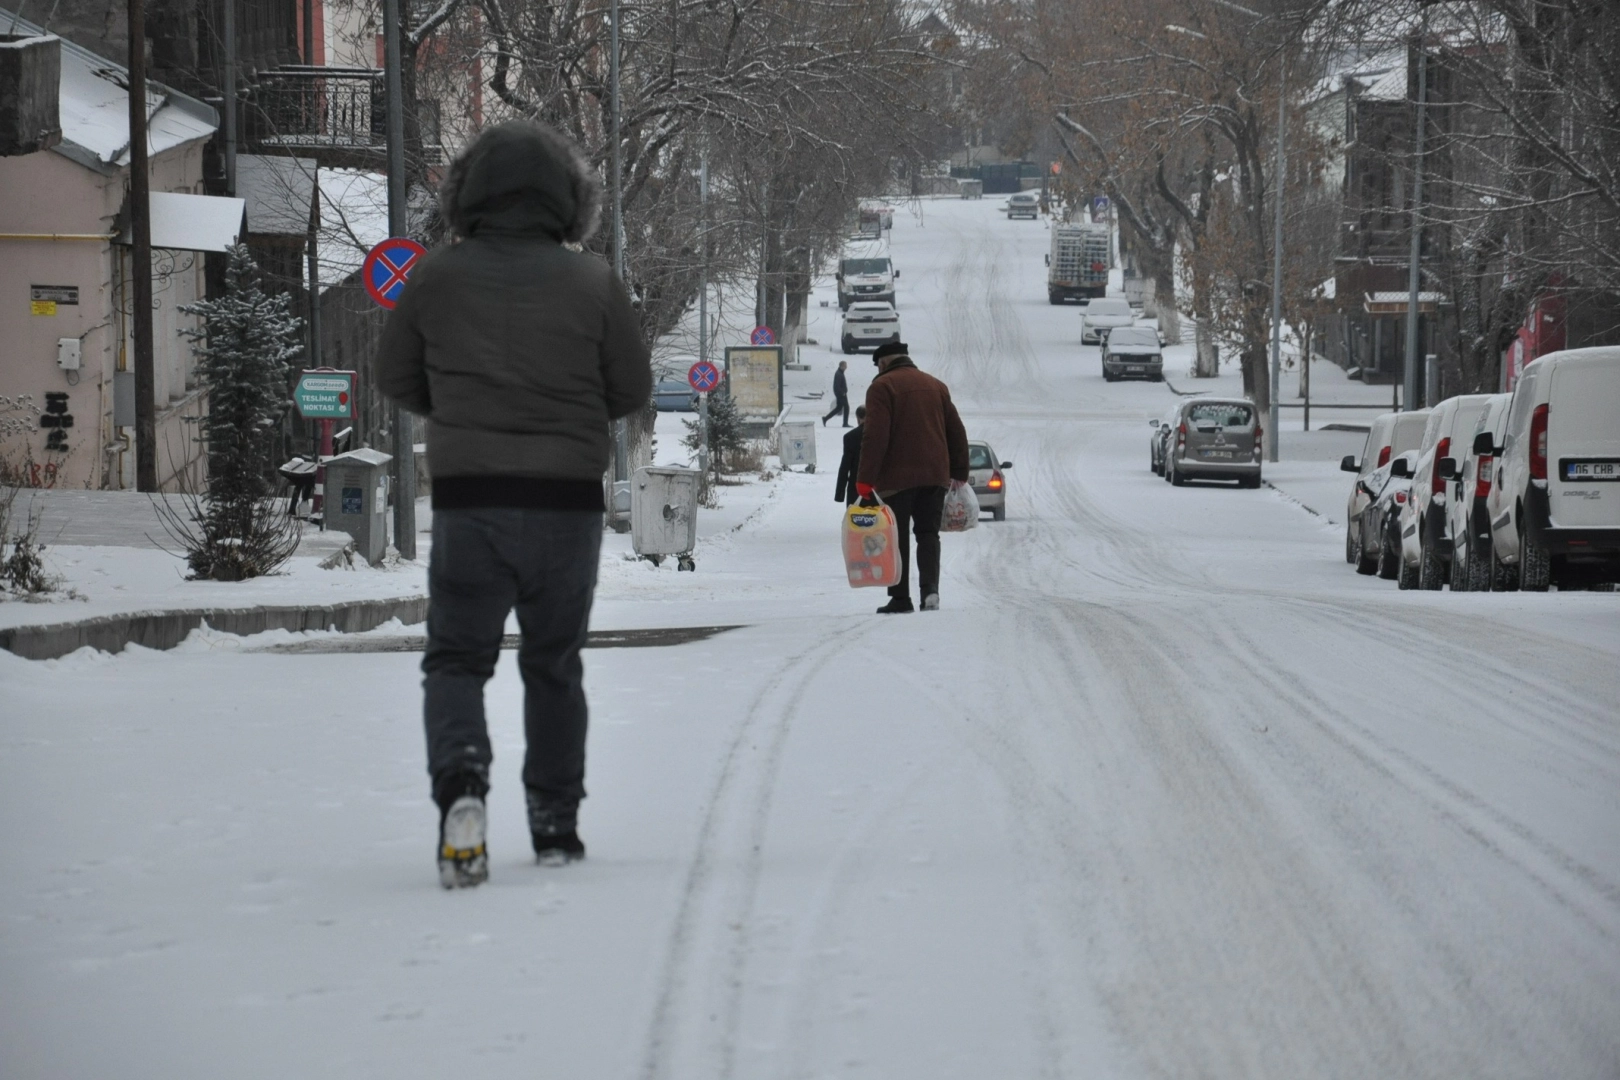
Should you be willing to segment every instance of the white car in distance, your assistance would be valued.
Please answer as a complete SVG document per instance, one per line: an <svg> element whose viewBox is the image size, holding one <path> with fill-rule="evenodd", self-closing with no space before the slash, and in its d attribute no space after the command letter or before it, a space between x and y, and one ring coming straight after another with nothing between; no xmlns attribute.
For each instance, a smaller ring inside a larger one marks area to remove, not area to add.
<svg viewBox="0 0 1620 1080"><path fill-rule="evenodd" d="M1034 192L1019 192L1010 196L1004 207L1007 216L1009 220L1019 217L1026 217L1032 220L1037 219L1039 214L1039 195Z"/></svg>
<svg viewBox="0 0 1620 1080"><path fill-rule="evenodd" d="M901 341L900 318L891 303L860 300L851 304L843 317L841 336L842 351L846 354L852 354L863 348Z"/></svg>
<svg viewBox="0 0 1620 1080"><path fill-rule="evenodd" d="M1117 328L1135 325L1137 315L1124 298L1109 297L1092 300L1082 314L1081 344L1105 344L1110 330Z"/></svg>

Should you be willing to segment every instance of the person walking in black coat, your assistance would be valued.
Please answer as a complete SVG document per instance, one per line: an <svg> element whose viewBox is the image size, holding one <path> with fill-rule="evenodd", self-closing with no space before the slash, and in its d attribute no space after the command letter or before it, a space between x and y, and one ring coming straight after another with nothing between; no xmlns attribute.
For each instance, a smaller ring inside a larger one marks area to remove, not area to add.
<svg viewBox="0 0 1620 1080"><path fill-rule="evenodd" d="M843 437L843 452L836 481L835 500L848 505L853 504L857 498L856 478L858 474L866 408L863 404L855 410L856 426Z"/></svg>
<svg viewBox="0 0 1620 1080"><path fill-rule="evenodd" d="M610 422L641 410L652 392L650 354L626 291L603 260L576 248L597 225L602 198L595 170L571 141L553 129L531 121L511 121L487 128L451 163L440 193L443 215L459 242L437 247L422 258L386 321L377 352L378 388L403 408L427 418L428 459L434 480L427 641L422 663L429 774L441 817L437 857L441 884L448 888L474 886L488 878L486 798L492 754L482 692L499 659L507 615L515 608L522 634L516 661L523 680L526 754L522 772L533 851L544 865L584 857L575 822L584 787L587 711L581 659L597 576L604 510L602 478L610 458Z"/></svg>
<svg viewBox="0 0 1620 1080"><path fill-rule="evenodd" d="M849 417L848 389L846 375L847 361L840 361L833 382L833 389L835 400L832 410L821 419L824 427L830 418L842 412L843 416L843 427L850 428Z"/></svg>

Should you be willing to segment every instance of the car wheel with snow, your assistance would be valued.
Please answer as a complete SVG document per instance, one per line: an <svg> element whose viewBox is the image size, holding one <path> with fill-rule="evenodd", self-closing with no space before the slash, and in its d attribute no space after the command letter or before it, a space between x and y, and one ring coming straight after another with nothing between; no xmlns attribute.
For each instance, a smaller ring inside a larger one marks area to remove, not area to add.
<svg viewBox="0 0 1620 1080"><path fill-rule="evenodd" d="M853 339L846 338L841 341L842 352L847 355L856 353L857 349Z"/></svg>
<svg viewBox="0 0 1620 1080"><path fill-rule="evenodd" d="M1435 592L1443 587L1445 576L1445 567L1432 540L1425 537L1421 544L1421 559L1418 569L1418 588Z"/></svg>
<svg viewBox="0 0 1620 1080"><path fill-rule="evenodd" d="M1497 557L1493 544L1491 555L1491 591L1502 592L1518 591L1518 576L1517 567L1503 562Z"/></svg>
<svg viewBox="0 0 1620 1080"><path fill-rule="evenodd" d="M1390 536L1386 533L1382 539L1377 560L1377 576L1384 580L1397 580L1400 572L1401 556L1398 542Z"/></svg>
<svg viewBox="0 0 1620 1080"><path fill-rule="evenodd" d="M1537 540L1529 535L1521 534L1520 541L1519 577L1518 585L1521 591L1543 592L1548 590L1551 579L1551 558L1547 548Z"/></svg>

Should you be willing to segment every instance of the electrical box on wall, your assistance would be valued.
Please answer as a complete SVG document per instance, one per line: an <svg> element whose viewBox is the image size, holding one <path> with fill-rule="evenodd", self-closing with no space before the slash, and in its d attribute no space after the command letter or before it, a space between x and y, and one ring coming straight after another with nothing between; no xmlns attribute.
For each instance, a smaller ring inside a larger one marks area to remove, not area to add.
<svg viewBox="0 0 1620 1080"><path fill-rule="evenodd" d="M57 366L64 371L80 371L82 355L82 342L77 338L59 338L58 344Z"/></svg>

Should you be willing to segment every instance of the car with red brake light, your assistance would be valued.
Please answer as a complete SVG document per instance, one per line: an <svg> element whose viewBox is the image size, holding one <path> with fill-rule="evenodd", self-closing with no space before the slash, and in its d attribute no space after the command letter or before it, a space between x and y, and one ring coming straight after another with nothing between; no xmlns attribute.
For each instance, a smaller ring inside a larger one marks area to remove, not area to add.
<svg viewBox="0 0 1620 1080"><path fill-rule="evenodd" d="M1492 588L1490 534L1487 502L1494 473L1494 446L1501 441L1511 394L1491 394L1473 430L1460 440L1454 438L1449 459L1440 458L1435 465L1442 476L1449 476L1453 487L1446 504L1447 534L1452 540L1450 583L1452 591L1487 591Z"/></svg>
<svg viewBox="0 0 1620 1080"><path fill-rule="evenodd" d="M1006 471L1012 468L1012 461L1000 461L989 444L981 441L971 441L968 446L969 458L969 481L977 498L981 512L990 512L995 521L1004 521L1006 516Z"/></svg>
<svg viewBox="0 0 1620 1080"><path fill-rule="evenodd" d="M1506 578L1515 569L1519 589L1544 592L1550 585L1565 589L1620 582L1620 347L1598 347L1548 353L1526 366L1515 385L1488 503L1495 572Z"/></svg>
<svg viewBox="0 0 1620 1080"><path fill-rule="evenodd" d="M1200 397L1182 403L1174 419L1174 430L1167 436L1165 450L1166 479L1174 486L1182 486L1189 480L1236 480L1239 487L1260 487L1264 433L1253 403L1243 398L1210 398Z"/></svg>
<svg viewBox="0 0 1620 1080"><path fill-rule="evenodd" d="M1399 526L1403 561L1416 571L1416 588L1439 590L1450 578L1452 539L1447 529L1446 507L1452 483L1438 466L1440 461L1450 459L1454 448L1476 425L1491 395L1455 395L1430 408L1422 440L1419 446L1409 498L1401 509Z"/></svg>

